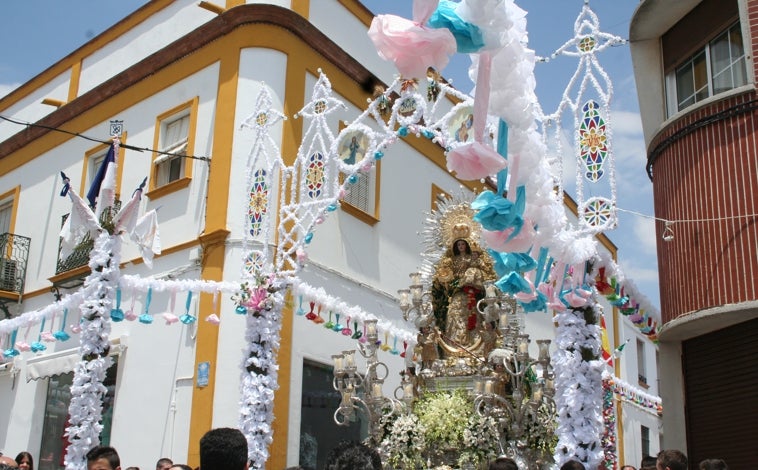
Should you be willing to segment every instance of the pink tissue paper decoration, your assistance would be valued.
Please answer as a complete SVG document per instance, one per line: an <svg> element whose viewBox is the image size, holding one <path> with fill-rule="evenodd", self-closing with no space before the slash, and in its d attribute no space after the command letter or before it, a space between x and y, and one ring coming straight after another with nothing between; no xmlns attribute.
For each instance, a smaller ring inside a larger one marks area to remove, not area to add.
<svg viewBox="0 0 758 470"><path fill-rule="evenodd" d="M525 218L522 228L516 236L509 240L508 239L516 228L511 228L501 231L494 231L482 230L482 237L485 241L487 246L495 251L509 253L523 253L527 251L532 247L536 233L532 221Z"/></svg>
<svg viewBox="0 0 758 470"><path fill-rule="evenodd" d="M382 58L393 62L402 76L408 78L413 77L417 78L426 77L428 67L433 67L440 71L448 64L450 55L454 54L457 49L455 38L449 30L429 28L404 18L393 15L378 15L373 19L368 34Z"/></svg>
<svg viewBox="0 0 758 470"><path fill-rule="evenodd" d="M50 331L45 331L40 334L40 339L45 342L54 342L57 340L56 339Z"/></svg>
<svg viewBox="0 0 758 470"><path fill-rule="evenodd" d="M479 142L472 142L458 147L450 151L447 156L447 169L456 173L457 178L464 180L478 180L495 174L506 167L508 162L500 155L490 147Z"/></svg>
<svg viewBox="0 0 758 470"><path fill-rule="evenodd" d="M179 317L174 314L168 312L163 314L163 317L166 323L166 325L170 325L179 321Z"/></svg>
<svg viewBox="0 0 758 470"><path fill-rule="evenodd" d="M218 325L220 322L220 318L214 313L209 315L204 320L211 324Z"/></svg>
<svg viewBox="0 0 758 470"><path fill-rule="evenodd" d="M15 348L20 351L23 352L30 351L31 347L27 342L23 341L17 341L15 344Z"/></svg>

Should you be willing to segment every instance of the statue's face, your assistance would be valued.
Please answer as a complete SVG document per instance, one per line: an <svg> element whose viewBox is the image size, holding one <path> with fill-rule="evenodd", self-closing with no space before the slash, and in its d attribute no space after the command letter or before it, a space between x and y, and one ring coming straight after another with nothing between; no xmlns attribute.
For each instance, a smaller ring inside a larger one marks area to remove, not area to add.
<svg viewBox="0 0 758 470"><path fill-rule="evenodd" d="M467 250L467 242L464 240L457 240L456 243L456 247L460 253L465 253Z"/></svg>

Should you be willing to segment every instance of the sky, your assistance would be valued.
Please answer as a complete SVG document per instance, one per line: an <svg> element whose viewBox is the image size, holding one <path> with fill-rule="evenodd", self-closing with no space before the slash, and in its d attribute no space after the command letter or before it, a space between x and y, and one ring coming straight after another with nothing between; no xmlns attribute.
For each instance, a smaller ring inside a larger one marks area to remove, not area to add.
<svg viewBox="0 0 758 470"><path fill-rule="evenodd" d="M624 272L657 309L660 305L653 211L653 189L645 171L646 158L629 47L625 45L607 49L598 55L599 62L612 81L614 93L611 104L612 143L616 161L617 204L620 210L618 227L606 233L619 248L618 262ZM114 1L92 0L3 0L0 4L0 97L32 78L144 4L146 0L124 0ZM529 46L538 56L547 57L574 36L574 23L581 11L585 0L517 0L517 5L527 11L527 29L529 33ZM576 58L559 57L535 66L536 92L545 114L553 113L559 104L564 90L578 64ZM590 0L589 6L597 14L601 31L626 39L628 35L630 19L640 0ZM460 90L469 91L473 85L468 78L469 57L458 53L443 72ZM363 0L364 4L375 14L391 13L410 18L412 0ZM565 187L571 195L573 182ZM325 4L328 0L310 0ZM563 174L572 172L567 166Z"/></svg>

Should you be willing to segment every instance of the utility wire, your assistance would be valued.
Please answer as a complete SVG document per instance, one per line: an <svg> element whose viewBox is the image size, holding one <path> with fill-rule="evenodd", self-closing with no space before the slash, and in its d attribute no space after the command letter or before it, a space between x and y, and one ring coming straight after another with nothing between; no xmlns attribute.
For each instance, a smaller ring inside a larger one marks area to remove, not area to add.
<svg viewBox="0 0 758 470"><path fill-rule="evenodd" d="M66 134L85 139L90 141L108 145L113 142L110 140L101 140L78 133L50 126L22 121L0 115L0 119L4 120L11 123L28 127L36 127ZM206 156L183 155L144 147L138 147L122 143L119 147L140 152L146 151L169 156L178 157L210 162L211 158Z"/></svg>

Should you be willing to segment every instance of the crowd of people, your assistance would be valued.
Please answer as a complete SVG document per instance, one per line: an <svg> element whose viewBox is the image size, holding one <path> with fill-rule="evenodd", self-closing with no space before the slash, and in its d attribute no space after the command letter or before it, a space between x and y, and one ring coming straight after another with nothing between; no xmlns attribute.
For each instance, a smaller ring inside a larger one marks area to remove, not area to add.
<svg viewBox="0 0 758 470"><path fill-rule="evenodd" d="M232 428L216 428L207 432L200 440L200 466L194 469L187 464L177 464L168 458L160 458L156 464L156 470L249 470L248 449L247 440L240 430ZM382 463L379 453L374 449L360 442L354 441L342 441L329 452L324 470L382 470ZM677 449L659 451L657 456L645 456L641 459L639 470L687 470L688 462L686 455ZM96 446L87 453L87 470L121 470L121 464L119 455L115 448L108 446ZM0 453L0 470L34 470L34 460L30 452L19 452L15 459ZM488 470L520 470L516 461L503 455L489 463ZM699 463L699 470L730 470L723 459L705 459ZM561 465L560 470L587 470L580 461L570 460ZM632 465L623 465L620 470L638 470ZM305 470L296 465L283 470ZM125 470L140 470L139 467L126 467Z"/></svg>

